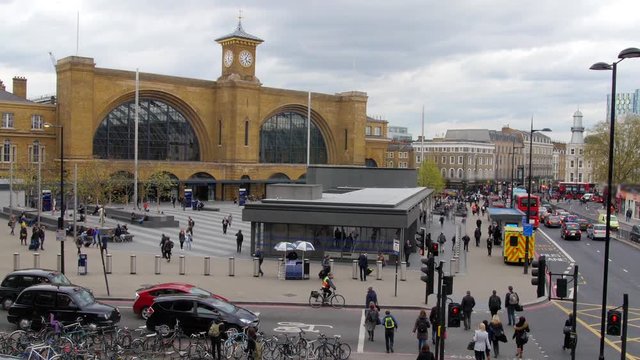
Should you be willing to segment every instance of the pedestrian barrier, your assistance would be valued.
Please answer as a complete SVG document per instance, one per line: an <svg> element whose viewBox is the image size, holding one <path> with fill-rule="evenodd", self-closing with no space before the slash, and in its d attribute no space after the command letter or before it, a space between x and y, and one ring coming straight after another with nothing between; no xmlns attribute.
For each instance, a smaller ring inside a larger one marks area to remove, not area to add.
<svg viewBox="0 0 640 360"><path fill-rule="evenodd" d="M186 271L185 257L184 255L180 255L179 258L179 275L185 275Z"/></svg>
<svg viewBox="0 0 640 360"><path fill-rule="evenodd" d="M40 254L38 253L34 253L33 256L33 267L36 268L40 268Z"/></svg>
<svg viewBox="0 0 640 360"><path fill-rule="evenodd" d="M279 280L283 280L285 279L284 264L284 258L279 258L277 264L278 267L277 272L277 279Z"/></svg>
<svg viewBox="0 0 640 360"><path fill-rule="evenodd" d="M233 257L229 257L229 261L228 276L234 276L235 274L235 258Z"/></svg>
<svg viewBox="0 0 640 360"><path fill-rule="evenodd" d="M358 279L358 260L354 259L352 262L352 279Z"/></svg>
<svg viewBox="0 0 640 360"><path fill-rule="evenodd" d="M136 255L132 255L134 254L130 255L130 274L136 274Z"/></svg>
<svg viewBox="0 0 640 360"><path fill-rule="evenodd" d="M376 260L376 280L382 280L382 261L378 260L377 262Z"/></svg>
<svg viewBox="0 0 640 360"><path fill-rule="evenodd" d="M400 265L400 280L402 281L406 281L407 265L408 264L404 261L402 261Z"/></svg>
<svg viewBox="0 0 640 360"><path fill-rule="evenodd" d="M204 276L210 276L211 265L210 262L210 258L209 256L205 256L204 259Z"/></svg>
<svg viewBox="0 0 640 360"><path fill-rule="evenodd" d="M333 272L334 259L330 259L329 262L329 271L332 272Z"/></svg>
<svg viewBox="0 0 640 360"><path fill-rule="evenodd" d="M156 275L160 275L161 273L161 264L160 255L155 255L154 267L154 271Z"/></svg>
<svg viewBox="0 0 640 360"><path fill-rule="evenodd" d="M112 256L111 254L107 254L106 257L105 271L107 274L111 274L112 272Z"/></svg>
<svg viewBox="0 0 640 360"><path fill-rule="evenodd" d="M259 277L259 269L260 271L259 259L258 257L254 257L253 260L253 276L255 277Z"/></svg>
<svg viewBox="0 0 640 360"><path fill-rule="evenodd" d="M18 253L14 253L13 256L13 267L14 271L15 271L19 270L20 266L20 254Z"/></svg>
<svg viewBox="0 0 640 360"><path fill-rule="evenodd" d="M62 258L61 254L57 254L57 271L61 271L62 267Z"/></svg>

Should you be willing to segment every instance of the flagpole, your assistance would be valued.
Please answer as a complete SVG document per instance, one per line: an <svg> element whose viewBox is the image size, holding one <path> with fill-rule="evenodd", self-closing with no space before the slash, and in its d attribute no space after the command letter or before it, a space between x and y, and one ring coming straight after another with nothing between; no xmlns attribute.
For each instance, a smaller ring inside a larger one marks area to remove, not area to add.
<svg viewBox="0 0 640 360"><path fill-rule="evenodd" d="M311 117L311 93L309 90L308 95L308 99L307 120L307 168L309 167L310 163L310 144L311 124L311 120L310 115Z"/></svg>
<svg viewBox="0 0 640 360"><path fill-rule="evenodd" d="M134 209L138 209L138 140L139 106L139 72L136 68L135 91L135 100L134 133L134 200L133 198L134 203L133 205Z"/></svg>

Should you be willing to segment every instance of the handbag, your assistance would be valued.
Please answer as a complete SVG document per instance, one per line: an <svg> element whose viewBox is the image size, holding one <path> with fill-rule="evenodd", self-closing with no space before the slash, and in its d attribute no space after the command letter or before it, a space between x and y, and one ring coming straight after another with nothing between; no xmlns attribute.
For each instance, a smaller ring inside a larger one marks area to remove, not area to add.
<svg viewBox="0 0 640 360"><path fill-rule="evenodd" d="M503 334L505 333L501 334L498 338L499 341L505 343L507 342L507 338L505 334Z"/></svg>
<svg viewBox="0 0 640 360"><path fill-rule="evenodd" d="M474 351L475 345L475 341L470 341L467 346L467 350Z"/></svg>
<svg viewBox="0 0 640 360"><path fill-rule="evenodd" d="M516 304L515 307L515 311L521 312L522 310L523 312L523 306L519 304Z"/></svg>

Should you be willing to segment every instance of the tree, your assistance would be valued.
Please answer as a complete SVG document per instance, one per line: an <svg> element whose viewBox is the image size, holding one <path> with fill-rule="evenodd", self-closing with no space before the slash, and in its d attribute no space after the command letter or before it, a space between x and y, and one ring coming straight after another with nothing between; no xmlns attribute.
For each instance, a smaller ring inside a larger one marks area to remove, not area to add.
<svg viewBox="0 0 640 360"><path fill-rule="evenodd" d="M634 183L638 182L638 163L640 163L640 117L636 115L626 116L623 120L617 121L615 128L614 153L613 156L613 184ZM585 159L592 162L593 175L595 180L599 182L607 182L608 169L610 126L608 120L595 125L590 135L585 138Z"/></svg>
<svg viewBox="0 0 640 360"><path fill-rule="evenodd" d="M427 158L422 164L418 171L418 185L434 189L435 193L441 193L445 186L445 181L440 172L440 171L435 163L432 159Z"/></svg>
<svg viewBox="0 0 640 360"><path fill-rule="evenodd" d="M157 171L150 174L144 183L144 192L146 196L151 198L155 198L157 202L158 210L159 211L160 200L164 197L168 197L171 193L171 189L177 185L174 180L168 172L164 171Z"/></svg>

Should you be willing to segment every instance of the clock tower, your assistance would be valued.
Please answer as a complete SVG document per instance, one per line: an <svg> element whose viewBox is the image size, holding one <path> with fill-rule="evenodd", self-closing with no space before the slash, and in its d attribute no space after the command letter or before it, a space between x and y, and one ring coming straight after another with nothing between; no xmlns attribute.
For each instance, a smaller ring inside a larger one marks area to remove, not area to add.
<svg viewBox="0 0 640 360"><path fill-rule="evenodd" d="M215 40L222 46L222 74L218 80L242 80L255 82L259 82L255 75L256 47L264 41L253 35L247 33L243 30L240 17L236 30L232 33L221 37Z"/></svg>

